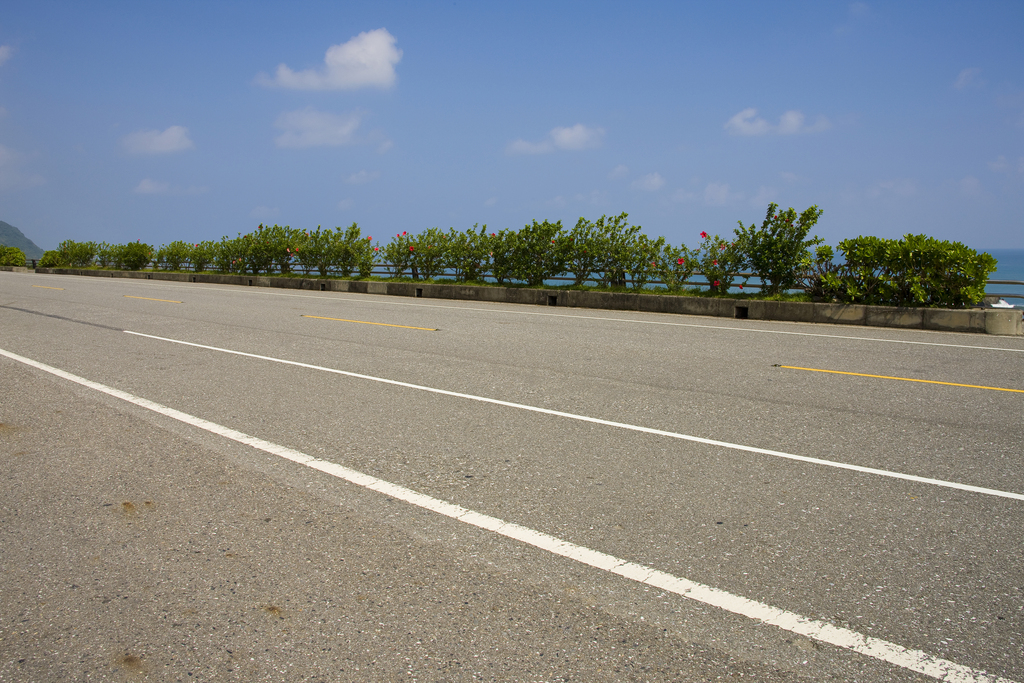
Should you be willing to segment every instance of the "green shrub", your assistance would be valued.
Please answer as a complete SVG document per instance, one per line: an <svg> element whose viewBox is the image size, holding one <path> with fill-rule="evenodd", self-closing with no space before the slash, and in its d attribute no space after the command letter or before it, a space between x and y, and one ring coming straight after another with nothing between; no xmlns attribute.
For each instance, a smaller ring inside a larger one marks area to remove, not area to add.
<svg viewBox="0 0 1024 683"><path fill-rule="evenodd" d="M191 245L179 240L163 246L158 250L156 258L157 263L162 265L164 269L174 271L181 271L183 265L188 262L193 248Z"/></svg>
<svg viewBox="0 0 1024 683"><path fill-rule="evenodd" d="M936 306L957 308L978 303L983 298L986 281L996 267L996 261L991 255L973 250L958 242L949 242L921 235L906 234L901 240L862 236L840 242L839 249L845 256L845 263L822 277L824 294L844 302L899 306Z"/></svg>
<svg viewBox="0 0 1024 683"><path fill-rule="evenodd" d="M802 273L806 271L811 261L809 248L821 244L822 240L816 236L808 240L807 235L823 212L816 206L811 206L798 216L793 208L777 212L778 205L770 202L764 221L759 229L753 224L745 228L741 220L736 231L736 245L742 256L741 267L748 268L762 280L762 294L772 296L795 288Z"/></svg>
<svg viewBox="0 0 1024 683"><path fill-rule="evenodd" d="M189 248L188 259L192 265L194 272L200 272L204 271L213 263L216 256L217 250L215 243L211 241L204 241L193 245Z"/></svg>
<svg viewBox="0 0 1024 683"><path fill-rule="evenodd" d="M534 221L519 231L517 238L512 245L511 262L512 267L510 277L526 282L529 286L541 286L545 280L564 274L566 267L566 245L561 222L552 223L546 220L542 223Z"/></svg>
<svg viewBox="0 0 1024 683"><path fill-rule="evenodd" d="M384 249L384 259L388 265L387 269L391 277L396 278L401 277L405 271L411 269L415 250L415 238L404 231L390 240Z"/></svg>
<svg viewBox="0 0 1024 683"><path fill-rule="evenodd" d="M37 263L37 267L48 268L61 268L66 266L66 263L63 259L61 252L58 250L49 250L44 252L43 256Z"/></svg>
<svg viewBox="0 0 1024 683"><path fill-rule="evenodd" d="M629 269L641 230L641 226L632 226L628 224L628 214L624 212L618 216L610 217L603 216L595 224L596 238L592 243L597 250L598 262L595 267L598 283L603 287L613 286L626 287L626 274Z"/></svg>
<svg viewBox="0 0 1024 683"><path fill-rule="evenodd" d="M75 242L71 240L65 240L58 245L58 250L61 254L62 262L73 268L86 268L91 266L96 253L96 244L92 242Z"/></svg>
<svg viewBox="0 0 1024 683"><path fill-rule="evenodd" d="M473 229L462 232L457 232L451 227L447 238L448 258L447 267L452 270L457 282L468 282L481 281L489 259L490 241L488 237L486 224L476 232L478 225L474 224Z"/></svg>
<svg viewBox="0 0 1024 683"><path fill-rule="evenodd" d="M109 268L115 263L115 246L105 242L102 242L96 245L95 260L96 264L101 268Z"/></svg>
<svg viewBox="0 0 1024 683"><path fill-rule="evenodd" d="M414 279L432 279L442 274L448 264L448 243L447 235L435 227L423 231L412 240L410 244L412 248L410 252L411 259L410 268Z"/></svg>
<svg viewBox="0 0 1024 683"><path fill-rule="evenodd" d="M10 266L21 267L25 266L26 260L24 252L20 249L16 247L6 247L0 244L0 266Z"/></svg>
<svg viewBox="0 0 1024 683"><path fill-rule="evenodd" d="M658 276L668 291L673 293L681 291L686 283L692 275L697 265L698 252L687 248L684 243L677 248L670 245L665 245L658 261Z"/></svg>
<svg viewBox="0 0 1024 683"><path fill-rule="evenodd" d="M722 294L727 293L736 277L742 268L744 257L736 242L730 242L717 235L712 236L703 230L700 234L702 240L699 259L700 271L708 282L709 292L716 294Z"/></svg>
<svg viewBox="0 0 1024 683"><path fill-rule="evenodd" d="M154 251L153 247L138 240L136 243L127 243L122 245L118 245L116 257L119 263L119 267L130 270L140 270L146 267L154 256Z"/></svg>

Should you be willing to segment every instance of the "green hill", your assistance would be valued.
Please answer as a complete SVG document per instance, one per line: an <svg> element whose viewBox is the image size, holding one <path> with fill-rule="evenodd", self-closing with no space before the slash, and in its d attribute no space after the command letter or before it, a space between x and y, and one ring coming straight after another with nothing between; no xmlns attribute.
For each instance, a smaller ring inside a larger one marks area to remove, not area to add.
<svg viewBox="0 0 1024 683"><path fill-rule="evenodd" d="M0 244L11 247L16 247L22 250L28 259L38 259L42 257L44 251L29 239L17 228L5 222L0 221Z"/></svg>

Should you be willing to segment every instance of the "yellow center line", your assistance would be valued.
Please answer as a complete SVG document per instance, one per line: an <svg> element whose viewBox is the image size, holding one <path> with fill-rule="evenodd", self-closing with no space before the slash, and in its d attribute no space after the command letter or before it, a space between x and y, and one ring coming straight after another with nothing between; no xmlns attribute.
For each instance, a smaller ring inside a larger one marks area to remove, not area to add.
<svg viewBox="0 0 1024 683"><path fill-rule="evenodd" d="M819 369L807 368L793 366L777 365L781 368L835 374L847 375L894 380L923 383L972 388L1019 393L1024 393L1024 390L955 383L938 381L909 378L886 376L870 374Z"/></svg>
<svg viewBox="0 0 1024 683"><path fill-rule="evenodd" d="M182 301L170 300L157 299L153 298L143 297L124 295L124 298L128 298L146 300L157 301L162 302L175 303L179 304L183 303Z"/></svg>
<svg viewBox="0 0 1024 683"><path fill-rule="evenodd" d="M51 287L36 285L32 285L32 287L38 288L42 288L55 290L59 290L64 291L64 288L55 287Z"/></svg>
<svg viewBox="0 0 1024 683"><path fill-rule="evenodd" d="M303 315L300 317L337 321L356 323L385 326L428 331L437 331L437 328L431 328L417 327L393 324L344 319L309 315Z"/></svg>

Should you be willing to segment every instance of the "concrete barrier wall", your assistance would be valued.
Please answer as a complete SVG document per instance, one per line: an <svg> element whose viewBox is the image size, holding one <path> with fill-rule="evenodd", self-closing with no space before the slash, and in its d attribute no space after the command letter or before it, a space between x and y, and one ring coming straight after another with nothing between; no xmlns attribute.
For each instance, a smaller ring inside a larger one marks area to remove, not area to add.
<svg viewBox="0 0 1024 683"><path fill-rule="evenodd" d="M34 272L99 277L115 277L244 286L252 286L412 297L629 311L636 311L760 320L836 324L1005 335L1024 335L1024 322L1021 311L1016 309L952 309L906 308L825 303L765 301L651 294L477 286L460 284L372 281L201 273L196 274L167 272L37 268Z"/></svg>

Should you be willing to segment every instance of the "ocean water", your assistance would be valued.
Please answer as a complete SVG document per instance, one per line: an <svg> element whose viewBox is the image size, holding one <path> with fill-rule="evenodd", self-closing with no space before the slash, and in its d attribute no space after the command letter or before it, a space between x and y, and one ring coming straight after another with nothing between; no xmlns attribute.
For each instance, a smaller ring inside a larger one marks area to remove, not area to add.
<svg viewBox="0 0 1024 683"><path fill-rule="evenodd" d="M992 280L1009 280L1024 281L1024 249L995 249L987 251L997 260L997 270L988 278ZM993 294L1015 294L1024 296L1024 285L995 285L991 284L986 287L986 293ZM1024 308L1024 299L1016 298L1009 298L1005 300L1019 308Z"/></svg>

